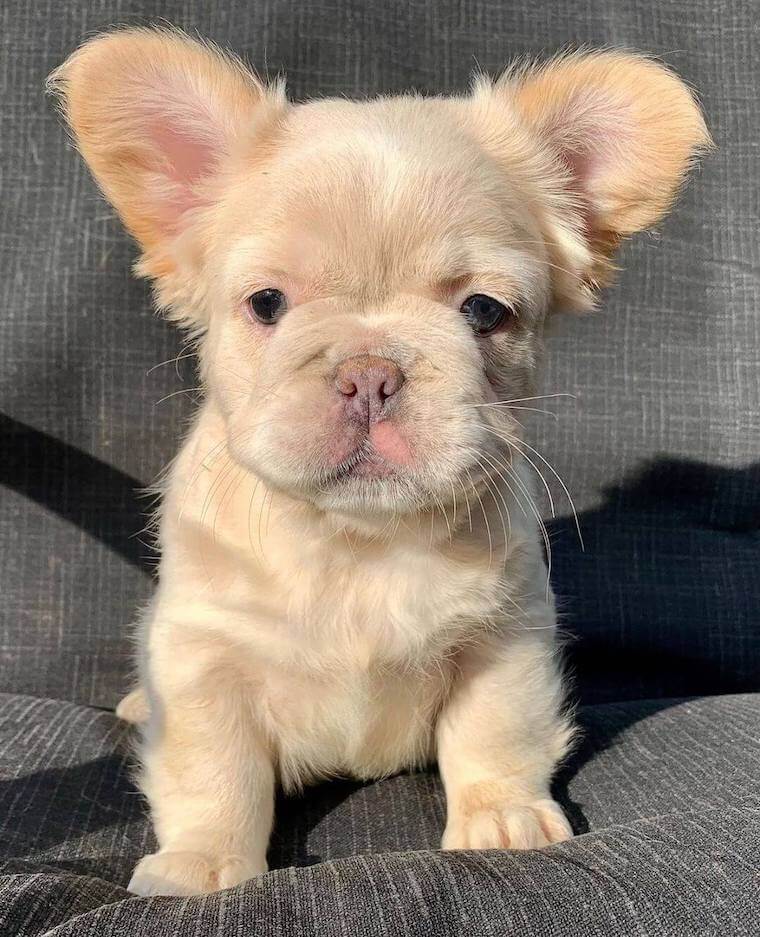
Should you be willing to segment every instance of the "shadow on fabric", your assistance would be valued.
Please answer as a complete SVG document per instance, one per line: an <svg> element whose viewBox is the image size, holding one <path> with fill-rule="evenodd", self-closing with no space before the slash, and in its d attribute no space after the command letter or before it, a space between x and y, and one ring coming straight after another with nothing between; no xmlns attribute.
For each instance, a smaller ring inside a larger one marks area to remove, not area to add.
<svg viewBox="0 0 760 937"><path fill-rule="evenodd" d="M139 481L85 452L33 427L0 413L0 484L23 495L42 507L57 514L111 549L129 563L149 575L153 574L157 561L150 545L138 539L138 533L145 528L147 500L137 493L144 488Z"/></svg>
<svg viewBox="0 0 760 937"><path fill-rule="evenodd" d="M548 523L553 545L553 585L558 598L561 624L567 636L567 655L578 699L584 703L742 692L760 689L760 627L756 613L760 600L760 462L741 469L727 469L693 461L664 458L655 460L618 486L607 489L602 505L579 516L586 552L581 550L571 517Z"/></svg>

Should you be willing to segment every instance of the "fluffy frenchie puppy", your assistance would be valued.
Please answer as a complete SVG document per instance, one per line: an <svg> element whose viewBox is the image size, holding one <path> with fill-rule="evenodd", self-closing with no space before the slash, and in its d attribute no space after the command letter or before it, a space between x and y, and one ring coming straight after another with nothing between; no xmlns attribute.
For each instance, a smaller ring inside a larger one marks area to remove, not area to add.
<svg viewBox="0 0 760 937"><path fill-rule="evenodd" d="M144 718L140 784L150 804L160 850L140 860L129 887L138 894L190 894L222 889L265 871L276 784L290 791L332 775L372 779L437 761L448 801L443 849L533 848L567 839L573 831L550 793L550 778L573 738L558 663L554 611L533 487L544 459L525 441L518 415L533 396L547 317L558 309L589 310L621 239L653 224L665 213L708 134L692 94L669 70L644 56L614 51L563 55L544 64L513 69L495 82L480 76L467 96L425 98L415 94L356 102L340 99L290 104L280 83L264 85L233 56L168 29L126 29L94 38L51 76L79 149L105 195L142 248L137 273L154 280L158 305L196 342L205 399L162 486L160 582L139 630L140 688L119 711Z"/></svg>

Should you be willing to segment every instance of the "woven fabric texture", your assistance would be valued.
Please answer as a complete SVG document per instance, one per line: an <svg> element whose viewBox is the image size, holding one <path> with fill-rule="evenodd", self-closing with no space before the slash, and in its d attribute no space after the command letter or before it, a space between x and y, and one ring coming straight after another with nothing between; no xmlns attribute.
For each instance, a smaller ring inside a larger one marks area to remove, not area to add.
<svg viewBox="0 0 760 937"><path fill-rule="evenodd" d="M435 852L443 826L443 796L435 774L402 775L369 785L335 783L277 803L277 827L269 859L275 871L220 894L194 899L138 899L124 891L133 864L153 843L142 801L128 779L129 732L111 714L59 702L8 696L0 698L0 926L2 937L123 937L221 934L366 937L425 935L563 935L663 937L759 935L757 883L760 870L759 695L681 701L655 701L591 707L581 714L586 740L557 782L556 790L578 834L574 840L541 851Z"/></svg>
<svg viewBox="0 0 760 937"><path fill-rule="evenodd" d="M150 593L154 558L140 536L148 503L135 489L151 482L173 455L193 404L196 381L191 360L171 361L181 349L180 337L152 312L148 287L129 276L135 250L87 176L43 90L45 77L85 37L111 24L168 21L237 49L265 74L287 73L291 95L370 94L415 88L427 92L463 90L476 66L495 72L517 54L551 52L569 43L639 47L660 55L699 91L718 146L656 237L643 237L621 253L622 276L596 317L559 321L547 363L544 392L576 395L546 401L559 417L536 416L531 437L565 480L579 507L588 547L583 555L563 518L554 527L556 584L569 630L579 636L570 646L584 700L742 690L756 686L760 660L756 622L759 506L758 190L756 9L750 0L716 5L702 1L576 0L566 3L478 0L371 2L364 0L235 0L212 4L194 0L101 0L91 3L7 0L0 11L0 270L0 592L0 687L110 707L126 687L130 666L129 622Z"/></svg>

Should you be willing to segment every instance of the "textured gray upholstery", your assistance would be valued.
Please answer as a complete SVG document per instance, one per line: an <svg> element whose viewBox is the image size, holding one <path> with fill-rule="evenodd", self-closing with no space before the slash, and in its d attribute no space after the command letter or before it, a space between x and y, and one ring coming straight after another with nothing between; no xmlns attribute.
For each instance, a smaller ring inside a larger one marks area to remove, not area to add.
<svg viewBox="0 0 760 937"><path fill-rule="evenodd" d="M579 838L539 853L437 853L444 806L436 774L404 775L364 787L340 781L280 803L270 858L276 871L221 895L189 900L129 898L124 888L133 862L153 845L143 802L127 778L128 731L107 711L126 688L131 667L128 623L149 592L155 558L139 534L148 502L137 493L172 457L193 404L193 361L177 359L181 337L152 313L148 288L128 274L136 252L96 192L43 91L44 78L85 36L114 23L145 23L160 17L241 51L262 71L287 73L292 96L462 90L476 65L495 72L515 54L549 52L568 44L625 45L657 53L699 90L717 146L660 232L624 247L620 282L604 296L604 313L584 320L558 320L547 362L544 392L577 395L546 401L559 418L535 415L532 437L566 481L580 509L587 552L581 553L566 513L553 524L554 572L578 691L585 702L760 690L760 318L758 314L758 64L756 3L697 0L536 0L221 0L101 0L97 2L5 0L0 9L0 674L0 808L0 937L135 935L482 935L760 935L757 883L760 825L758 695L592 706L582 711L587 741L556 784Z"/></svg>
<svg viewBox="0 0 760 937"><path fill-rule="evenodd" d="M342 937L526 935L645 935L649 937L736 937L759 934L757 884L760 849L759 745L760 697L753 695L685 701L654 701L592 707L581 714L587 740L556 785L578 835L574 840L538 852L435 853L443 824L443 803L438 779L425 774L403 775L367 786L339 782L309 791L304 799L280 800L269 874L218 895L196 899L136 899L124 890L133 863L153 843L142 804L127 776L128 731L112 715L87 708L24 697L5 697L0 705L0 855L0 933L5 937L70 937L208 935Z"/></svg>
<svg viewBox="0 0 760 937"><path fill-rule="evenodd" d="M760 494L757 470L716 475L715 467L744 468L760 459L760 395L757 299L758 159L756 13L750 0L729 3L603 0L563 3L481 0L376 3L365 0L232 0L211 4L196 0L32 3L10 0L2 8L0 91L3 211L0 244L0 412L4 413L0 499L0 686L111 707L125 687L129 665L128 623L150 590L151 553L138 536L147 504L133 490L152 481L177 448L196 385L190 360L153 368L179 352L179 336L152 313L147 286L129 278L134 249L99 196L42 91L45 77L85 36L107 25L165 19L241 51L262 71L287 73L292 96L419 89L428 92L464 89L475 65L495 71L516 54L551 51L570 43L627 45L658 53L699 90L718 146L656 237L644 236L622 252L623 274L597 317L560 323L547 363L545 391L577 394L547 403L560 417L537 416L534 436L583 509L589 551L582 557L569 527L560 523L555 537L557 589L565 604L568 627L584 638L572 644L585 699L740 690L756 686L760 660L755 618ZM638 487L626 478L653 460L657 464ZM683 498L684 488L697 496L696 509Z"/></svg>

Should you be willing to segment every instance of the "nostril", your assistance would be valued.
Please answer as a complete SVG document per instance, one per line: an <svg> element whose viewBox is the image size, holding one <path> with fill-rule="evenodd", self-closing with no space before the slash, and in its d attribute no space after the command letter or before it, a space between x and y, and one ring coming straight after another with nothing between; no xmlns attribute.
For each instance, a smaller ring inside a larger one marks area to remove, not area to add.
<svg viewBox="0 0 760 937"><path fill-rule="evenodd" d="M336 382L337 389L344 395L348 397L353 397L359 392L356 384L353 380L339 376Z"/></svg>
<svg viewBox="0 0 760 937"><path fill-rule="evenodd" d="M381 396L386 399L394 395L400 389L404 382L404 377L403 373L398 367L389 362L390 366L387 374L381 382L379 389Z"/></svg>
<svg viewBox="0 0 760 937"><path fill-rule="evenodd" d="M386 380L381 383L378 389L380 397L385 400L392 396L396 391L396 389L391 381Z"/></svg>

